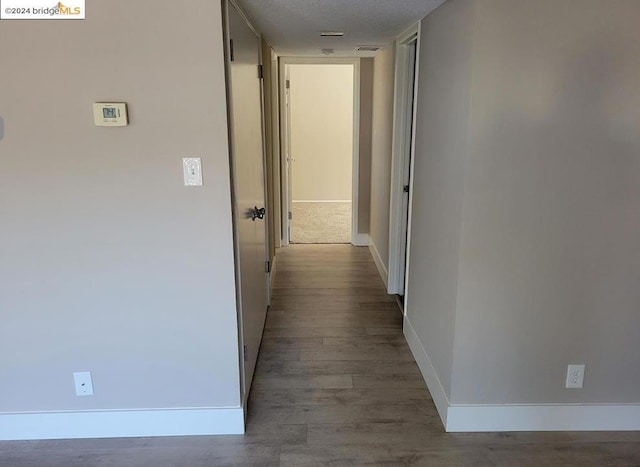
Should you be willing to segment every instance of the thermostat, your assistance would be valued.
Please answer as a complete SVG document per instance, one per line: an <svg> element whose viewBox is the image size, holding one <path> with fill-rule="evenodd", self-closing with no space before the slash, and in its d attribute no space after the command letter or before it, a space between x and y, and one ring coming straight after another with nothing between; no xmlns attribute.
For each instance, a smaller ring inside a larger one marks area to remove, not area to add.
<svg viewBox="0 0 640 467"><path fill-rule="evenodd" d="M128 122L126 103L94 103L93 106L95 126L127 126Z"/></svg>

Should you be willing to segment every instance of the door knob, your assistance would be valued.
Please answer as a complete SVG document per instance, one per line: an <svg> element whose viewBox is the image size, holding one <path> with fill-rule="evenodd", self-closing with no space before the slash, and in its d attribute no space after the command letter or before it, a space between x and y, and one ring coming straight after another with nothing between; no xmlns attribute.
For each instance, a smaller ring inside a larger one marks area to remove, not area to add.
<svg viewBox="0 0 640 467"><path fill-rule="evenodd" d="M264 219L265 213L266 215L266 209L263 207L258 209L256 205L251 212L251 220L254 221L257 219Z"/></svg>

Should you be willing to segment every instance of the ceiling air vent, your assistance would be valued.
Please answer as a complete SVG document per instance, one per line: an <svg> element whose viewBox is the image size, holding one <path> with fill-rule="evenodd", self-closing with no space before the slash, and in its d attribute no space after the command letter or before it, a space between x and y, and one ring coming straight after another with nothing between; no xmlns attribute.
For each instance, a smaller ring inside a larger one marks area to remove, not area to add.
<svg viewBox="0 0 640 467"><path fill-rule="evenodd" d="M356 50L359 52L377 52L382 47L378 46L358 46Z"/></svg>
<svg viewBox="0 0 640 467"><path fill-rule="evenodd" d="M344 32L334 31L323 31L325 32L321 32L320 35L322 37L340 37L344 36Z"/></svg>

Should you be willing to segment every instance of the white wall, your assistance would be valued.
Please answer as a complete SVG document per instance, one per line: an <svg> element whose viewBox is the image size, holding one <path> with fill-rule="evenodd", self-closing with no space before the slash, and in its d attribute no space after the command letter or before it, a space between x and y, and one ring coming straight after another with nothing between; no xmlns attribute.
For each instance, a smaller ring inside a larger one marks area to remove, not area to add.
<svg viewBox="0 0 640 467"><path fill-rule="evenodd" d="M352 177L354 122L353 118L354 66L331 64L316 65L290 64L289 69L291 86L290 90L291 134L291 154L294 159L292 181L293 201L306 200L352 200Z"/></svg>
<svg viewBox="0 0 640 467"><path fill-rule="evenodd" d="M3 72L0 99L6 134L0 145L0 339L0 413L82 411L239 406L239 374L223 55L220 3L196 0L190 8L177 11L169 1L156 2L152 12L146 4L114 0L90 4L85 21L1 21L0 34L0 56ZM92 120L93 101L128 101L131 125L124 128L98 128ZM202 156L205 182L202 188L183 187L181 157ZM92 370L95 388L94 397L75 397L72 372Z"/></svg>
<svg viewBox="0 0 640 467"><path fill-rule="evenodd" d="M372 123L371 175L370 236L374 256L378 256L384 267L388 270L389 242L389 209L392 144L393 114L394 78L395 68L395 49L392 45L378 52L374 59Z"/></svg>
<svg viewBox="0 0 640 467"><path fill-rule="evenodd" d="M449 0L423 21L414 202L407 318L432 364L450 404L461 414L466 405L494 405L581 404L585 406L551 406L553 413L512 411L497 424L522 429L557 429L638 428L637 405L619 409L612 418L605 404L640 403L640 345L636 332L640 327L640 255L640 133L640 59L635 51L640 48L640 3L630 0L610 2L557 0ZM568 363L586 363L585 389L568 391L564 386ZM555 416L566 408L582 410L569 419ZM590 416L590 404L600 404L606 416ZM468 417L466 427L480 422Z"/></svg>

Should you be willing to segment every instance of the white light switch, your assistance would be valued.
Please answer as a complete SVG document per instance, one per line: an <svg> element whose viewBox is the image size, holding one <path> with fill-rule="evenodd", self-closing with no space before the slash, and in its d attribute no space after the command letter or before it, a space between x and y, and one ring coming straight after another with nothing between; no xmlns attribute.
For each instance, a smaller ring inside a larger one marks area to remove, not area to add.
<svg viewBox="0 0 640 467"><path fill-rule="evenodd" d="M183 162L184 182L185 186L203 186L202 173L201 158L183 158Z"/></svg>

